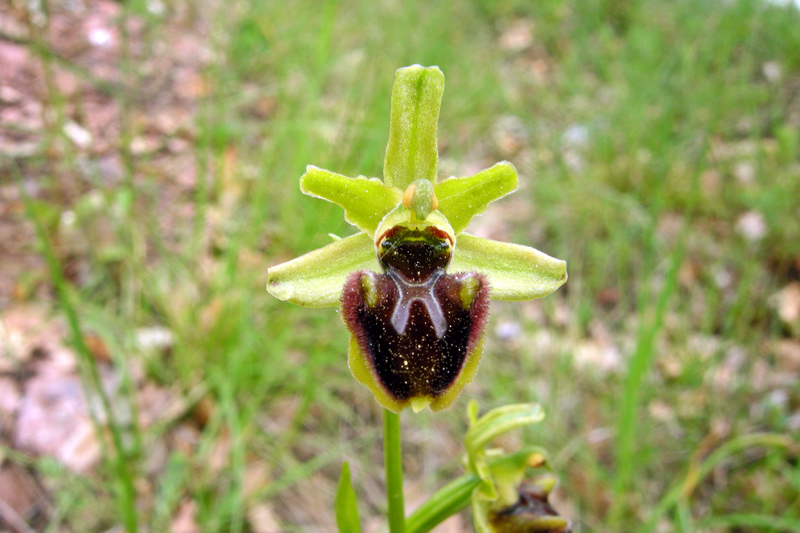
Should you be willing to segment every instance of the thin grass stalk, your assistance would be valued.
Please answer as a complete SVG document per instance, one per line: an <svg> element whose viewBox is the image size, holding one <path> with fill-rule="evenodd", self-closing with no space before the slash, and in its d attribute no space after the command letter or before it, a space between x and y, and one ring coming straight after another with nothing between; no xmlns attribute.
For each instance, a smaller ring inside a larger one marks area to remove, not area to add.
<svg viewBox="0 0 800 533"><path fill-rule="evenodd" d="M59 147L57 143L60 137L63 141L63 159L69 164L73 164L75 155L71 144L66 137L65 128L66 117L64 107L64 96L60 91L56 82L52 56L43 53L40 58L45 89L46 98L42 107L42 121L44 132L44 141L41 148L46 157L51 168L56 167L60 162L57 156ZM46 47L50 24L50 6L48 0L43 0L38 7L28 6L26 21L31 42L37 42ZM58 182L59 192L63 194L67 193L66 184ZM35 19L37 12L42 17L41 26Z"/></svg>
<svg viewBox="0 0 800 533"><path fill-rule="evenodd" d="M614 487L616 497L609 513L608 521L613 530L620 529L628 501L625 495L634 476L637 446L636 440L639 427L637 416L641 401L642 384L655 358L655 346L658 335L662 328L668 305L678 288L678 273L686 252L689 231L691 230L690 221L700 197L700 180L694 176L684 218L675 247L669 257L668 267L664 277L664 283L654 302L653 315L648 323L643 322L638 334L636 350L628 365L628 372L622 397L620 417L617 426L617 441L616 446L617 472ZM649 310L648 293L642 292L639 304L639 313L644 317ZM653 220L659 220L657 215L661 210L660 187L654 197L658 200L654 212ZM656 243L656 225L650 225L650 243Z"/></svg>
<svg viewBox="0 0 800 533"><path fill-rule="evenodd" d="M135 172L135 163L131 147L131 142L133 137L132 116L132 100L130 92L123 92L118 96L120 103L120 121L121 129L119 146L124 175L123 180L126 187L133 193ZM130 47L130 35L128 30L129 8L129 2L122 2L122 12L117 20L117 29L120 35L119 67L123 85L131 87L132 75Z"/></svg>
<svg viewBox="0 0 800 533"><path fill-rule="evenodd" d="M93 392L100 398L102 411L111 433L114 455L111 461L119 478L119 506L127 532L134 533L138 531L138 521L136 507L136 492L133 473L130 465L120 429L109 398L104 389L97 362L85 342L77 313L70 297L69 290L53 247L39 218L35 211L32 200L28 194L19 168L15 167L17 179L25 203L28 216L33 223L45 257L56 292L59 303L67 319L74 346L80 358L83 373L88 376L88 383L84 383L85 390ZM102 443L105 439L102 425L90 407L89 411L98 437Z"/></svg>
<svg viewBox="0 0 800 533"><path fill-rule="evenodd" d="M789 436L771 433L755 433L740 436L730 440L712 452L700 463L693 463L684 477L676 481L671 488L659 502L642 531L654 531L659 518L683 501L687 502L698 485L702 481L724 460L745 450L756 447L785 449L790 454L798 452L798 445ZM725 517L717 517L721 520Z"/></svg>

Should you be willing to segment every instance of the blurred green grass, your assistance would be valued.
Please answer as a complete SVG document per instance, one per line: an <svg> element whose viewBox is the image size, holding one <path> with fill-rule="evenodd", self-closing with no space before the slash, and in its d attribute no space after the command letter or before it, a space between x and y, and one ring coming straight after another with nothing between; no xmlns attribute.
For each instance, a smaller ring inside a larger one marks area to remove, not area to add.
<svg viewBox="0 0 800 533"><path fill-rule="evenodd" d="M447 78L439 129L443 177L467 174L506 158L518 167L523 189L478 224L567 260L571 279L557 294L531 305L495 305L482 368L451 411L404 416L409 480L416 491L432 491L458 469L466 399L478 398L485 410L508 402L540 401L549 415L544 424L524 436L551 449L561 477L564 511L582 531L800 531L800 476L796 452L756 444L732 454L707 478L665 510L658 507L722 442L755 433L775 433L797 439L798 385L758 385L757 373L783 373L773 343L793 336L768 303L775 292L797 278L800 253L800 11L756 1L540 1L284 3L257 1L207 5L208 43L214 58L203 74L207 90L196 108L194 157L201 172L191 199L194 219L163 233L159 198L170 177L148 173L147 160L129 161L133 181L101 190L119 214L108 250L92 250L89 279L74 290L82 319L130 353L134 327L160 324L176 335L171 357L146 362L153 380L206 389L215 406L192 457L175 452L153 488L156 503L140 510L141 522L162 531L184 495L194 499L203 531L247 531L246 508L266 500L289 531L322 531L333 522L317 522L331 506L339 462L349 460L369 517L383 509L379 488L378 411L367 391L355 384L346 365L346 334L335 312L300 309L273 300L264 290L266 267L327 243L327 233L349 234L338 208L301 195L296 181L310 163L347 175L381 176L394 68L414 63L440 66ZM115 480L112 468L99 480L78 479L61 472L56 500L73 531L116 524L107 490ZM268 480L253 491L245 489L248 466L255 458L269 465ZM129 458L139 470L158 434L147 433ZM230 439L225 469L216 472L208 464L220 439ZM748 212L765 223L764 235L751 238L738 228ZM76 171L67 157L49 171L55 184ZM82 230L114 217L87 208ZM149 19L153 43L171 29L168 22ZM145 2L131 2L124 16L146 13ZM781 389L788 400L770 404L770 392ZM52 199L51 230L63 203ZM137 62L127 58L131 79L137 81ZM264 100L272 106L265 115L253 111Z"/></svg>

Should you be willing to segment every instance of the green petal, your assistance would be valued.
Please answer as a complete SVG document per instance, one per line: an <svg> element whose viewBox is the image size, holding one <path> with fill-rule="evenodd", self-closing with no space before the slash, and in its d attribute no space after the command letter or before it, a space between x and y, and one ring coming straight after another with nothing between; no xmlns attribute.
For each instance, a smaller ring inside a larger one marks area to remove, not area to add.
<svg viewBox="0 0 800 533"><path fill-rule="evenodd" d="M401 192L386 185L376 178L369 179L364 177L352 178L313 166L309 165L300 181L300 188L303 193L330 201L344 208L346 220L369 234L372 238L376 227L383 217L401 201L402 197Z"/></svg>
<svg viewBox="0 0 800 533"><path fill-rule="evenodd" d="M476 271L485 274L489 279L491 299L513 301L533 299L548 295L567 281L566 262L549 256L533 248L481 238L465 233L458 235L453 259L447 270L451 273Z"/></svg>
<svg viewBox="0 0 800 533"><path fill-rule="evenodd" d="M423 67L418 65L397 69L392 94L390 132L384 166L384 182L403 191L415 180L423 178L436 182L438 163L437 125L441 100L444 89L444 76L438 67Z"/></svg>
<svg viewBox="0 0 800 533"><path fill-rule="evenodd" d="M268 269L267 290L275 297L298 305L316 307L339 306L340 296L348 275L356 270L366 270L381 272L376 256L374 245L370 236L364 232L342 239L290 261Z"/></svg>
<svg viewBox="0 0 800 533"><path fill-rule="evenodd" d="M438 210L442 212L448 219L456 233L463 231L474 216L484 213L488 204L516 190L518 186L517 171L511 163L502 162L472 176L447 179L435 186L435 193L439 203Z"/></svg>

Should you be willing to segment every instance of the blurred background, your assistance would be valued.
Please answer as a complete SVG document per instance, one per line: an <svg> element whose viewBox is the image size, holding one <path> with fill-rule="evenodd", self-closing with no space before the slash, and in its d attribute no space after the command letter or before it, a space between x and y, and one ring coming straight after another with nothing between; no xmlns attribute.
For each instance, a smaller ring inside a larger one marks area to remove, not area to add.
<svg viewBox="0 0 800 533"><path fill-rule="evenodd" d="M308 163L348 175L382 176L394 69L414 63L440 66L447 79L439 126L441 178L468 175L506 159L520 171L520 189L473 222L471 233L531 245L568 262L569 283L543 301L493 304L481 369L450 411L403 415L407 505L413 506L461 472L467 401L476 399L484 411L511 402L541 402L548 418L506 444L537 443L547 448L562 483L553 504L581 532L800 531L800 48L800 9L796 3L764 0L575 0L281 2L232 0L10 0L0 10L0 531L334 532L332 501L341 461L350 461L366 532L382 532L384 500L379 406L346 367L347 334L335 309L302 309L276 300L265 292L266 268L354 232L335 205L301 195L297 181ZM439 532L472 531L467 512L440 527Z"/></svg>

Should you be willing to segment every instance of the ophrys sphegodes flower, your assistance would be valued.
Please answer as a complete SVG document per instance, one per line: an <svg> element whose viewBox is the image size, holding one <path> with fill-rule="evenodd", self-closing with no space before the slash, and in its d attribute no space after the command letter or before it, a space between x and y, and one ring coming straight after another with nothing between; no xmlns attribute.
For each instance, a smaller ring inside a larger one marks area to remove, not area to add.
<svg viewBox="0 0 800 533"><path fill-rule="evenodd" d="M384 167L384 180L363 177L351 178L309 165L300 182L302 192L343 206L346 220L362 231L269 269L267 289L278 298L309 307L341 306L343 320L351 332L349 364L355 379L370 388L379 403L395 413L411 405L416 412L429 405L434 411L448 407L475 375L482 350L489 300L526 300L545 296L567 281L566 264L533 248L481 238L464 232L471 219L484 212L488 204L517 189L517 174L514 166L505 161L470 177L453 177L437 183L438 154L436 130L445 77L437 67L412 66L397 70L392 96L390 132Z"/></svg>

